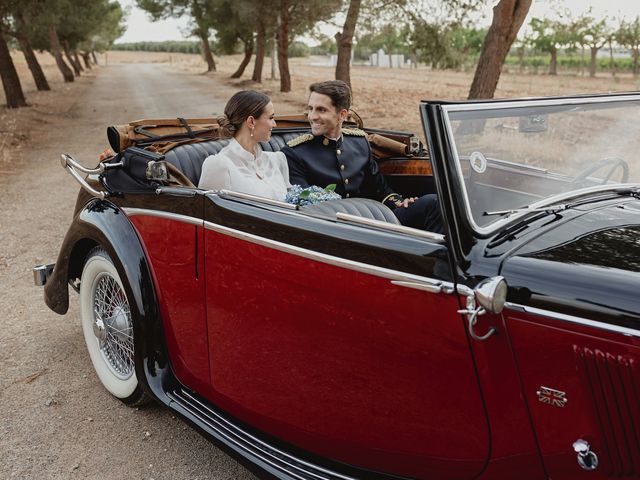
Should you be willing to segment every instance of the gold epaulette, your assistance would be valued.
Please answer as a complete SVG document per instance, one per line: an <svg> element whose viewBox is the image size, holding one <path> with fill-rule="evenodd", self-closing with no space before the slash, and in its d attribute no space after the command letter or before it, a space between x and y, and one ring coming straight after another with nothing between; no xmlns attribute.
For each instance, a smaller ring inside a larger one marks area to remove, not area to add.
<svg viewBox="0 0 640 480"><path fill-rule="evenodd" d="M287 142L288 147L294 147L299 145L305 142L313 139L315 137L311 134L307 133L293 139Z"/></svg>
<svg viewBox="0 0 640 480"><path fill-rule="evenodd" d="M342 133L346 135L359 136L365 137L367 135L366 132L360 129L354 128L342 128Z"/></svg>

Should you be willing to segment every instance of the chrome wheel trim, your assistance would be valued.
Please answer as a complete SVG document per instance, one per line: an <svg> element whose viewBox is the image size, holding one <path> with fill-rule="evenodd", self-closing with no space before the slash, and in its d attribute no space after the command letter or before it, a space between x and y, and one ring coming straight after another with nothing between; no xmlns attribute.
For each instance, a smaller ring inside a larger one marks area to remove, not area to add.
<svg viewBox="0 0 640 480"><path fill-rule="evenodd" d="M121 380L128 380L133 374L135 370L132 320L129 305L122 287L116 279L107 272L103 272L94 279L92 287L93 332L101 355L106 365L114 376Z"/></svg>

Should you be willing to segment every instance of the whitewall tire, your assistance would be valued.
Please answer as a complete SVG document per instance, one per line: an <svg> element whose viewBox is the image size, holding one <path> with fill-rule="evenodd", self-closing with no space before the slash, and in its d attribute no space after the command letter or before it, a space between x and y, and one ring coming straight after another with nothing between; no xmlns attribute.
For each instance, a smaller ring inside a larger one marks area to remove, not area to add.
<svg viewBox="0 0 640 480"><path fill-rule="evenodd" d="M113 395L128 405L138 405L148 400L138 383L135 371L133 333L133 320L129 302L121 279L111 259L103 248L95 248L88 255L83 268L80 289L80 312L85 341L95 371L104 387Z"/></svg>

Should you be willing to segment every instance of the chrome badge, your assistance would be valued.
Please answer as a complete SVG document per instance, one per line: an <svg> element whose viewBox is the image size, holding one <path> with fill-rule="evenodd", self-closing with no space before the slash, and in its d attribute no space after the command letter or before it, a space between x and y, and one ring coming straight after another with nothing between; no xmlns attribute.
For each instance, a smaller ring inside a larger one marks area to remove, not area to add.
<svg viewBox="0 0 640 480"><path fill-rule="evenodd" d="M568 401L566 397L566 392L561 391L553 389L548 387L540 386L536 392L538 399L541 403L547 404L558 407L564 407Z"/></svg>

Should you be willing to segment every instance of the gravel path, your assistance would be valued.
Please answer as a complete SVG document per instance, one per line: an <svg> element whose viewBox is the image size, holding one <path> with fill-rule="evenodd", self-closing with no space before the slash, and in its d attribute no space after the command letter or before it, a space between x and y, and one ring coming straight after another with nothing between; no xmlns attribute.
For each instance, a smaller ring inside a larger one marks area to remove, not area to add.
<svg viewBox="0 0 640 480"><path fill-rule="evenodd" d="M153 405L138 410L125 407L104 390L93 371L84 343L78 312L77 295L71 290L71 308L64 317L49 311L43 302L42 289L33 285L31 269L34 264L54 262L70 220L79 185L59 167L59 154L65 151L84 163L94 163L98 153L106 146L105 126L142 118L188 116L206 116L222 111L230 87L219 86L208 76L172 72L165 66L141 65L115 65L95 70L70 86L57 85L57 91L34 95L33 106L18 113L18 123L30 139L26 148L15 149L15 163L0 171L0 337L0 478L39 479L250 479L255 478L245 469L163 408Z"/></svg>

